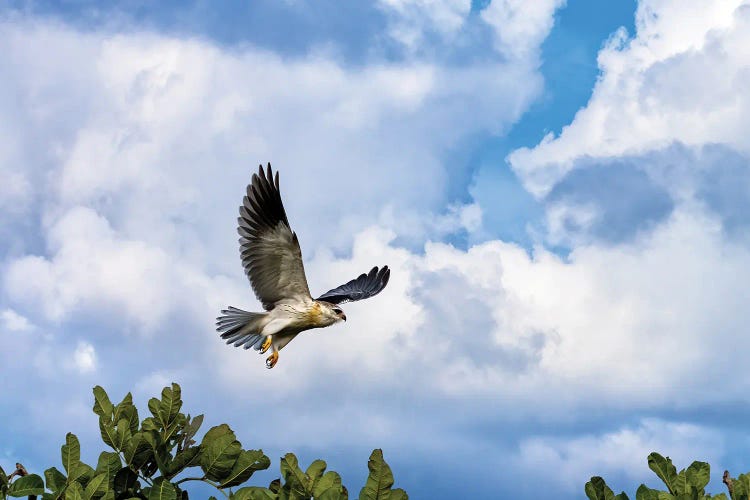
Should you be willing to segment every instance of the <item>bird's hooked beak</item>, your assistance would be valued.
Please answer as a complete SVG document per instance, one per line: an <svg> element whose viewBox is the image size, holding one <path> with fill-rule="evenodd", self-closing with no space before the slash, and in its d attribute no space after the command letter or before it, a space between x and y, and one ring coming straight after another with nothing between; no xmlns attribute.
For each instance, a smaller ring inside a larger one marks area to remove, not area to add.
<svg viewBox="0 0 750 500"><path fill-rule="evenodd" d="M346 321L346 315L342 312L340 315L341 319L344 321Z"/></svg>

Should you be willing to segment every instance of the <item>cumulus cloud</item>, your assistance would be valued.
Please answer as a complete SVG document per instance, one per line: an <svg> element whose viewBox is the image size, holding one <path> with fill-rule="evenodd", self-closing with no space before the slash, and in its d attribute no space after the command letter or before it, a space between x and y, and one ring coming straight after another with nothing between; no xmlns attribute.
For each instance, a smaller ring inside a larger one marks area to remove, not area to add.
<svg viewBox="0 0 750 500"><path fill-rule="evenodd" d="M522 9L518 2L494 2L479 13L504 60L452 66L425 58L407 62L373 61L354 69L321 54L289 59L250 46L225 50L206 41L135 32L116 34L30 20L0 24L0 65L15 68L0 96L0 129L9 128L0 174L25 164L10 188L27 232L6 229L0 316L4 328L23 337L13 351L2 353L5 370L15 370L30 362L35 372L22 387L32 395L8 426L19 430L28 418L59 441L69 422L86 422L90 385L101 382L117 396L131 389L143 400L171 380L180 381L194 402L191 411L211 411L268 450L388 447L430 460L456 442L468 458L476 447L526 475L540 461L578 476L604 462L606 471L631 470L653 449L694 455L698 448L674 446L686 437L702 446L716 434L709 428L651 419L623 427L623 411L700 408L715 402L742 403L750 379L732 369L743 362L748 314L742 284L749 280L750 252L742 242L727 237L725 223L736 211L719 203L725 182L711 191L698 173L682 184L652 149L679 140L694 155L687 127L656 126L654 119L685 123L686 115L667 110L671 86L688 83L668 76L702 53L711 61L739 53L745 11L723 1L696 16L690 36L678 33L682 12L666 1L641 3L636 39L613 38L599 56L603 72L590 103L560 136L509 158L531 191L546 198L548 231L531 250L497 239L458 248L441 240L456 233L477 231L484 224L481 204L453 197L463 189L449 184L468 175L444 165L445 153L475 133L502 132L519 117L540 92L537 52L562 1L548 1ZM254 164L270 159L277 165L288 215L301 240L311 289L318 294L380 264L394 270L387 290L367 302L347 304L348 324L301 335L284 350L278 366L270 373L256 354L223 346L212 329L212 318L223 305L258 308L242 275L234 239L236 207ZM420 2L389 2L387 6L419 30L404 40L418 44L425 25L449 37L462 29L468 5L450 4L428 13ZM517 434L483 432L482 425L567 425L595 409L608 418L603 431L565 439L524 429ZM287 431L280 436L257 425L259 411ZM720 136L741 167L744 157L730 132ZM76 396L58 394L60 371ZM569 245L563 257L541 243ZM592 173L604 164L614 178ZM594 162L629 153L622 162ZM56 404L63 410L53 417L44 409ZM709 450L710 459L723 453L719 445ZM696 378L696 365L713 368ZM608 198L624 196L621 206L613 206ZM699 13L701 1L685 7ZM625 178L631 190L618 189Z"/></svg>
<svg viewBox="0 0 750 500"><path fill-rule="evenodd" d="M517 149L508 158L528 189L542 197L584 157L609 158L621 155L635 155L664 148L675 142L691 146L720 143L747 154L750 147L744 132L748 127L750 102L745 83L750 61L747 48L750 44L750 4L743 0L712 2L668 0L644 0L639 3L636 19L636 35L630 39L623 29L613 35L599 54L598 60L601 73L588 104L577 113L573 121L556 137L551 132L537 147Z"/></svg>
<svg viewBox="0 0 750 500"><path fill-rule="evenodd" d="M522 440L516 459L520 469L531 475L542 469L553 471L551 486L557 490L562 489L571 492L580 492L584 483L596 475L605 477L614 489L615 484L645 482L656 488L660 481L646 468L646 458L653 450L670 457L678 470L686 467L695 459L715 464L724 454L723 436L717 430L687 423L671 422L655 419L645 419L636 426L628 426L612 432L568 438L556 436L537 436Z"/></svg>

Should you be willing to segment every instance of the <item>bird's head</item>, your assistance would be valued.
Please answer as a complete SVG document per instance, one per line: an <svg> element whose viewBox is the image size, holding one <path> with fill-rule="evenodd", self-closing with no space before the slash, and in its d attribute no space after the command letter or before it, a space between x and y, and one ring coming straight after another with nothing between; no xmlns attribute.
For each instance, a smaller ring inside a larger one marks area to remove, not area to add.
<svg viewBox="0 0 750 500"><path fill-rule="evenodd" d="M331 324L342 321L346 321L346 316L342 309L336 304L328 303L330 302L318 301L322 305L321 310L323 315Z"/></svg>

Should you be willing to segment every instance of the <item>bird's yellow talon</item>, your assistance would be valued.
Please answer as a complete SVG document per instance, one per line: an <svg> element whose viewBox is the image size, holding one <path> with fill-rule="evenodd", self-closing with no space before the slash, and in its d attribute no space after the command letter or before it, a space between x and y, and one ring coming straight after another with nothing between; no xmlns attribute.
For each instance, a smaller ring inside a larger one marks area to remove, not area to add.
<svg viewBox="0 0 750 500"><path fill-rule="evenodd" d="M266 365L268 369L270 369L274 367L278 360L279 356L278 352L274 351L271 356L268 357L266 361Z"/></svg>
<svg viewBox="0 0 750 500"><path fill-rule="evenodd" d="M261 346L260 353L260 354L264 354L270 347L272 342L272 338L270 335L266 337Z"/></svg>

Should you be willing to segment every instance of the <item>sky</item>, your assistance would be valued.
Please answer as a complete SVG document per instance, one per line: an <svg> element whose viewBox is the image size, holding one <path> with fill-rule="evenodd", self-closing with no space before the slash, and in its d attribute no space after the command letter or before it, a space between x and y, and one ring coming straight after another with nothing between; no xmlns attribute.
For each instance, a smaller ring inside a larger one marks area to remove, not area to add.
<svg viewBox="0 0 750 500"><path fill-rule="evenodd" d="M660 485L645 463L651 450L670 456L680 468L700 459L712 464L711 493L722 492L721 472L747 473L750 374L744 369L750 343L746 284L750 279L750 13L748 0L538 0L443 0L189 2L11 0L0 7L0 373L5 387L0 413L0 464L8 471L17 460L36 473L58 463L65 432L76 432L89 462L102 451L90 388L100 384L117 400L131 390L139 407L172 381L182 384L186 412L206 414L205 428L227 421L245 447L262 448L272 459L272 470L256 476L259 485L278 477L278 457L292 450L304 465L323 457L355 494L364 482L369 452L379 446L410 498L584 498L583 483L596 474L632 496L639 484ZM378 297L345 306L346 324L302 334L284 349L274 370L266 370L263 357L224 345L214 330L214 317L227 305L260 310L240 267L236 229L237 208L256 165L270 161L279 171L287 215L300 240L311 292L320 294L380 264L392 268L390 284Z"/></svg>

